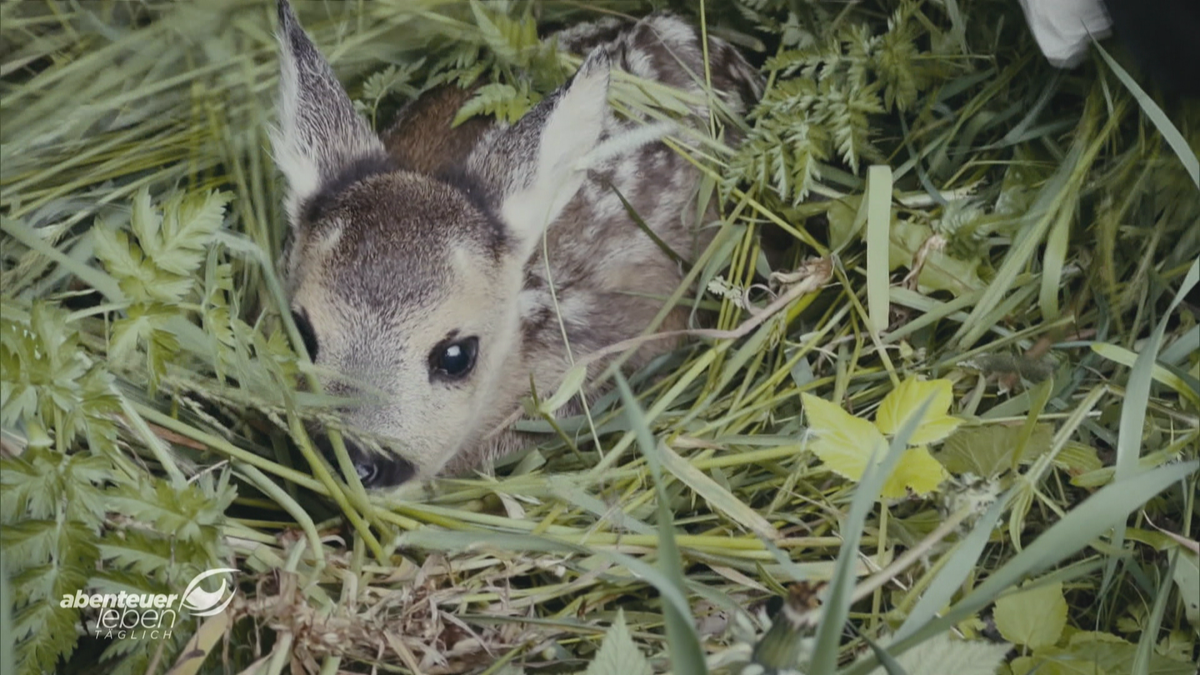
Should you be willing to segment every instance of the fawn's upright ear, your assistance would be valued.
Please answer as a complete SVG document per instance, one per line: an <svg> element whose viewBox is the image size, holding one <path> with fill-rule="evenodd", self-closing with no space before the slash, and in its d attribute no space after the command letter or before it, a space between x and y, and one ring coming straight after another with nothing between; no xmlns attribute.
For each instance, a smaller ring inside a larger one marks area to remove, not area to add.
<svg viewBox="0 0 1200 675"><path fill-rule="evenodd" d="M386 156L385 148L366 120L357 114L349 97L335 76L332 69L301 26L288 0L278 0L278 9L281 74L278 106L278 127L271 136L275 162L287 179L289 187L285 203L292 224L297 225L302 204L326 184L361 161L382 161Z"/></svg>
<svg viewBox="0 0 1200 675"><path fill-rule="evenodd" d="M497 208L519 255L530 255L545 229L555 221L583 184L587 172L577 166L578 162L598 145L610 116L607 99L612 57L602 48L597 48L587 57L578 71L567 84L540 102L514 125L504 131L471 158L471 168L493 186L498 201Z"/></svg>

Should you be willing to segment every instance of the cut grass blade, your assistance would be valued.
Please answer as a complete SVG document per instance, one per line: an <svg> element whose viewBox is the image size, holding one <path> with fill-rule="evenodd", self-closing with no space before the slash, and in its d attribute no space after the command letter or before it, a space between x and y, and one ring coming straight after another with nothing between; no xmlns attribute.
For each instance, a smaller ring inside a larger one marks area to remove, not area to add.
<svg viewBox="0 0 1200 675"><path fill-rule="evenodd" d="M1156 652L1158 638L1168 599L1171 595L1172 580L1183 551L1177 548L1171 556L1171 561L1166 571L1158 581L1158 587L1154 603L1149 614L1146 618L1138 642L1133 665L1131 669L1131 675L1150 675L1151 658Z"/></svg>
<svg viewBox="0 0 1200 675"><path fill-rule="evenodd" d="M1043 257L1042 274L1039 296L1039 305L1045 321L1052 321L1060 317L1059 296L1062 288L1063 274L1068 252L1071 226L1075 219L1076 208L1072 205L1064 205L1060 210L1054 223L1050 228Z"/></svg>
<svg viewBox="0 0 1200 675"><path fill-rule="evenodd" d="M659 534L659 568L666 582L686 598L686 584L683 573L682 562L675 539L673 520L662 474L662 458L659 453L659 448L637 400L625 378L619 372L615 378L625 411L637 440L637 444L648 465L655 484L655 496L657 504L657 526ZM695 622L686 600L683 607L673 604L664 607L672 671L678 675L705 675L709 670L695 628Z"/></svg>
<svg viewBox="0 0 1200 675"><path fill-rule="evenodd" d="M1189 401L1195 406L1200 407L1200 392L1181 376L1164 367L1157 362L1148 367L1152 379L1160 384L1170 388ZM1093 352L1112 362L1134 369L1147 369L1146 364L1140 363L1141 354L1133 352L1121 346L1109 343L1091 343L1090 347Z"/></svg>
<svg viewBox="0 0 1200 675"><path fill-rule="evenodd" d="M1114 476L1114 482L1120 482L1138 472L1146 414L1154 372L1155 361L1169 321L1174 311L1200 279L1200 259L1196 259L1190 268L1180 288L1150 337L1144 344L1131 371L1121 411ZM1111 557L1106 565L1101 591L1102 596L1110 586L1120 558ZM1118 523L1112 538L1112 545L1117 551L1123 547L1125 536L1125 522Z"/></svg>
<svg viewBox="0 0 1200 675"><path fill-rule="evenodd" d="M867 294L868 314L872 331L877 335L888 328L890 309L889 287L890 267L889 263L890 251L892 176L891 168L883 164L869 167L867 185Z"/></svg>
<svg viewBox="0 0 1200 675"><path fill-rule="evenodd" d="M663 444L658 447L665 469L686 485L699 496L707 500L712 507L746 529L769 541L777 540L781 536L777 529L766 519L736 497L732 493Z"/></svg>
<svg viewBox="0 0 1200 675"><path fill-rule="evenodd" d="M1141 108L1175 153L1198 189L1200 189L1200 161L1181 133L1157 104L1115 59L1094 39L1092 44L1109 67L1122 83L1134 96Z"/></svg>

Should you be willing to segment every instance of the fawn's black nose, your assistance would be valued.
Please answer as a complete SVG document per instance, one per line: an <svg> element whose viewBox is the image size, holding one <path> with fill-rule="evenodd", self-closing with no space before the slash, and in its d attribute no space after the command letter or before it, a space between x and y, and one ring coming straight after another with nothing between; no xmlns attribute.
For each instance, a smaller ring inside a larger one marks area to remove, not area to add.
<svg viewBox="0 0 1200 675"><path fill-rule="evenodd" d="M357 443L343 436L343 440L349 457L361 482L366 489L378 489L395 487L411 479L416 473L416 468L410 461L386 451L380 452L373 452L362 447ZM316 438L317 446L335 468L338 464L328 437L320 433Z"/></svg>

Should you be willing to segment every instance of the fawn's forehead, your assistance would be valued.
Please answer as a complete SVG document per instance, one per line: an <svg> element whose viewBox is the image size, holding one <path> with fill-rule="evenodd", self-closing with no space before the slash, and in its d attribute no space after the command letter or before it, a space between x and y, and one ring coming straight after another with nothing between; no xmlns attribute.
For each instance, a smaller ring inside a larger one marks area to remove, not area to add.
<svg viewBox="0 0 1200 675"><path fill-rule="evenodd" d="M455 244L475 248L482 253L498 254L504 243L504 229L489 207L487 197L480 183L465 173L453 173L436 177L392 168L388 160L358 162L329 182L303 205L302 222L316 239L338 238L337 252L351 261L366 261L379 257L393 258L412 257L435 261L446 256Z"/></svg>
<svg viewBox="0 0 1200 675"><path fill-rule="evenodd" d="M321 295L326 302L342 302L361 307L407 309L439 303L461 289L463 284L484 277L499 263L506 245L503 228L487 206L481 191L468 177L435 178L408 172L383 170L364 173L340 185L329 186L304 205L301 232L291 274L297 276L299 295Z"/></svg>

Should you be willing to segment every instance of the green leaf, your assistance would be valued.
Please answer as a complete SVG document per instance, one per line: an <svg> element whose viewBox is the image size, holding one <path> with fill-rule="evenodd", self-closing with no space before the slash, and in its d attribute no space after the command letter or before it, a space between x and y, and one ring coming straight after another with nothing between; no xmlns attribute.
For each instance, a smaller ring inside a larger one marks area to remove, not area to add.
<svg viewBox="0 0 1200 675"><path fill-rule="evenodd" d="M166 480L155 478L122 485L112 491L108 501L110 509L119 511L142 522L152 524L158 533L171 536L175 541L189 541L213 546L220 538L220 526L225 522L224 510L235 496L235 490L227 488L215 494L211 494L196 483L189 483L183 490Z"/></svg>
<svg viewBox="0 0 1200 675"><path fill-rule="evenodd" d="M937 673L960 675L995 675L1003 662L1011 645L979 641L968 641L954 638L952 634L947 632L926 640L916 647L901 654L895 661L910 675L923 675ZM882 665L873 670L870 675L889 675Z"/></svg>
<svg viewBox="0 0 1200 675"><path fill-rule="evenodd" d="M634 642L626 626L623 611L618 609L617 617L605 635L602 645L586 671L586 675L653 675L653 671L649 663Z"/></svg>
<svg viewBox="0 0 1200 675"><path fill-rule="evenodd" d="M153 284L155 278L152 268L144 264L144 257L140 248L130 241L127 232L114 230L105 226L98 220L90 231L94 246L95 255L104 265L105 269L121 283L123 291L139 299L145 298L145 287Z"/></svg>
<svg viewBox="0 0 1200 675"><path fill-rule="evenodd" d="M161 245L155 250L143 246L150 257L161 270L178 275L189 275L197 269L204 260L206 249L223 223L226 207L232 200L232 196L226 193L210 191L206 193L191 192L174 194L166 202L163 209L160 237L150 237L159 241ZM137 222L137 215L142 209L135 209L135 227Z"/></svg>
<svg viewBox="0 0 1200 675"><path fill-rule="evenodd" d="M1021 426L993 425L959 429L946 440L936 457L949 472L956 474L970 474L986 479L991 479L1012 468L1012 456L1018 446L1022 430ZM1025 464L1050 451L1054 430L1052 425L1041 423L1036 425L1020 460Z"/></svg>
<svg viewBox="0 0 1200 675"><path fill-rule="evenodd" d="M996 601L994 617L997 628L1005 639L1030 648L1035 648L1052 645L1058 642L1066 625L1068 607L1062 589L1062 582L1036 585L1002 597Z"/></svg>
<svg viewBox="0 0 1200 675"><path fill-rule="evenodd" d="M452 122L452 127L457 126L473 116L484 114L494 114L500 119L510 122L516 122L530 109L535 102L528 92L522 92L512 85L505 83L491 83L480 87L476 90L475 95L460 108Z"/></svg>
<svg viewBox="0 0 1200 675"><path fill-rule="evenodd" d="M1179 595L1184 607L1187 620L1194 626L1200 627L1200 563L1196 554L1180 548L1178 561L1175 568L1173 578L1179 590Z"/></svg>
<svg viewBox="0 0 1200 675"><path fill-rule="evenodd" d="M7 525L0 534L0 540L3 544L6 557L15 562L17 569L22 569L51 559L57 549L59 531L55 520L34 520L30 519Z"/></svg>
<svg viewBox="0 0 1200 675"><path fill-rule="evenodd" d="M1016 658L1012 665L1013 675L1125 675L1132 672L1137 646L1108 633L1090 632L1079 632L1072 635L1066 647L1049 646L1038 649L1030 656ZM1174 661L1154 654L1151 659L1147 675L1195 675L1194 663Z"/></svg>

